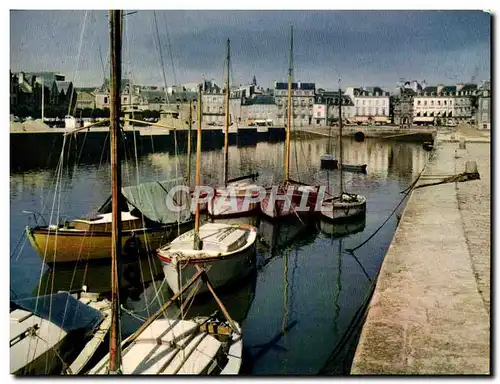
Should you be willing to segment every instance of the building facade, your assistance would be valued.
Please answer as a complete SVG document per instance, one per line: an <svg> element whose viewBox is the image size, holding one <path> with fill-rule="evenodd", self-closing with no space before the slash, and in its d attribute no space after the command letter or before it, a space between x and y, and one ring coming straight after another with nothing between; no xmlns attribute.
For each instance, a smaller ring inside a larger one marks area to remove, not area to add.
<svg viewBox="0 0 500 384"><path fill-rule="evenodd" d="M475 101L477 86L476 84L458 84L455 86L446 86L442 85L434 86L427 86L420 91L414 98L414 123L430 123L438 125L455 125L462 121L469 122L473 122L473 115L475 115Z"/></svg>
<svg viewBox="0 0 500 384"><path fill-rule="evenodd" d="M308 126L312 124L313 116L313 110L315 95L315 83L306 83L298 82L292 84L292 125L297 126ZM285 126L287 121L288 83L280 82L275 82L273 93L278 110L277 115L277 124Z"/></svg>
<svg viewBox="0 0 500 384"><path fill-rule="evenodd" d="M313 107L313 120L312 125L321 126L331 125L339 121L339 104L342 100L342 118L343 122L348 123L353 122L355 118L355 113L354 104L349 96L350 95L342 94L340 98L339 91L329 91L319 90L315 98L315 103Z"/></svg>
<svg viewBox="0 0 500 384"><path fill-rule="evenodd" d="M476 116L476 120L478 129L482 129L491 130L491 90L489 81L482 86L478 89L478 93L477 104L478 104Z"/></svg>
<svg viewBox="0 0 500 384"><path fill-rule="evenodd" d="M390 107L390 99L389 92L384 91L379 87L369 87L365 88L352 88L352 97L355 109L355 122L360 123L387 123L391 120L389 119Z"/></svg>
<svg viewBox="0 0 500 384"><path fill-rule="evenodd" d="M241 106L241 115L243 124L251 126L256 125L263 125L272 126L277 124L278 107L273 96L266 95L262 95L260 96L256 96L252 98L244 100Z"/></svg>
<svg viewBox="0 0 500 384"><path fill-rule="evenodd" d="M413 115L414 97L416 94L413 87L411 87L409 82L400 88L399 88L390 102L391 103L390 108L393 112L392 122L397 125L401 128L410 128L413 124Z"/></svg>

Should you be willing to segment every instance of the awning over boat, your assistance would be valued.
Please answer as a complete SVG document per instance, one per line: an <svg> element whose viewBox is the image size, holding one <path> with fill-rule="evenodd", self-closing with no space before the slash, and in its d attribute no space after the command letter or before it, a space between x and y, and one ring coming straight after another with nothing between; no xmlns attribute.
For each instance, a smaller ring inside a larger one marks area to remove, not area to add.
<svg viewBox="0 0 500 384"><path fill-rule="evenodd" d="M12 300L11 301L19 307L41 318L49 321L56 325L60 328L67 332L79 329L93 330L102 321L103 316L99 311L88 306L79 301L67 292L60 292L55 294Z"/></svg>
<svg viewBox="0 0 500 384"><path fill-rule="evenodd" d="M167 181L160 181L144 183L134 186L123 187L122 192L131 210L134 208L138 209L144 216L153 221L163 224L169 224L177 222L187 222L191 217L191 212L189 206L190 201L186 201L186 208L180 212L173 212L167 205L167 197L170 190L174 187L183 184L183 179L180 178ZM175 194L176 198L180 198L179 194ZM189 196L184 196L185 200ZM179 205L182 205L179 200Z"/></svg>
<svg viewBox="0 0 500 384"><path fill-rule="evenodd" d="M375 116L374 119L375 122L388 122L388 117L384 116Z"/></svg>
<svg viewBox="0 0 500 384"><path fill-rule="evenodd" d="M415 122L433 122L435 119L435 117L429 116L417 116L413 118L414 123Z"/></svg>

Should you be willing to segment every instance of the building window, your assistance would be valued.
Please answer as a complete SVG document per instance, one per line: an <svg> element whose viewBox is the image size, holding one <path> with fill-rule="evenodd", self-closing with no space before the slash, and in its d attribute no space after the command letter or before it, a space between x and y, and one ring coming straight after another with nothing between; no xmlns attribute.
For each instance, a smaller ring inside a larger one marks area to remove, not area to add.
<svg viewBox="0 0 500 384"><path fill-rule="evenodd" d="M104 104L108 104L108 97L104 97Z"/></svg>
<svg viewBox="0 0 500 384"><path fill-rule="evenodd" d="M447 105L447 101L445 99L444 101L444 105Z"/></svg>
<svg viewBox="0 0 500 384"><path fill-rule="evenodd" d="M424 101L424 106L427 106L427 101Z"/></svg>
<svg viewBox="0 0 500 384"><path fill-rule="evenodd" d="M385 116L385 108L383 108L382 111L382 115Z"/></svg>
<svg viewBox="0 0 500 384"><path fill-rule="evenodd" d="M432 105L434 105L434 101L432 99L431 104Z"/></svg>
<svg viewBox="0 0 500 384"><path fill-rule="evenodd" d="M210 113L210 108L211 107L207 106L207 113Z"/></svg>
<svg viewBox="0 0 500 384"><path fill-rule="evenodd" d="M421 105L421 101L419 99L417 102L417 105Z"/></svg>

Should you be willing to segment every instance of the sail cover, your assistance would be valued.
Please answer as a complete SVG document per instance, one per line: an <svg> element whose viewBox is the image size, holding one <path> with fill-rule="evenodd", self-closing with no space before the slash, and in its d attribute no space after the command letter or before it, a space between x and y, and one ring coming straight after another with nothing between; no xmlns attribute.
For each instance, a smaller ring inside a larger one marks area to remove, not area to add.
<svg viewBox="0 0 500 384"><path fill-rule="evenodd" d="M43 319L50 321L67 332L79 329L92 330L102 321L103 315L97 310L90 307L79 301L67 292L59 292L55 294L12 300L15 305Z"/></svg>
<svg viewBox="0 0 500 384"><path fill-rule="evenodd" d="M136 208L145 216L151 220L163 224L170 224L178 221L182 223L191 219L191 212L189 206L189 196L181 196L181 193L172 194L180 206L182 199L187 207L179 212L172 211L167 205L167 197L170 190L174 187L182 184L182 178L165 181L159 181L144 183L134 186L122 187L122 193L126 200L130 209Z"/></svg>

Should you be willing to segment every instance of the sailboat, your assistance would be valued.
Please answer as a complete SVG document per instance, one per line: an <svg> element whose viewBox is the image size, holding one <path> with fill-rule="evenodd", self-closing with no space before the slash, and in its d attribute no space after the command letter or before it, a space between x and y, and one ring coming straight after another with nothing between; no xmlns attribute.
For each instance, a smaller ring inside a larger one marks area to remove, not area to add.
<svg viewBox="0 0 500 384"><path fill-rule="evenodd" d="M175 236L192 228L193 220L190 210L186 209L178 213L170 211L165 204L169 191L174 187L182 183L181 179L175 180L150 182L121 188L121 198L120 207L123 232L122 243L124 255L135 256L153 251L172 240ZM30 243L47 265L103 259L109 259L111 254L112 240L111 230L112 226L111 197L98 209L96 214L74 219L59 225L37 225L33 227L27 226L26 231Z"/></svg>
<svg viewBox="0 0 500 384"><path fill-rule="evenodd" d="M261 201L261 212L270 218L275 219L288 217L292 215L299 216L305 215L314 212L315 207L318 195L319 186L311 186L291 179L289 174L290 160L290 147L292 115L292 88L293 66L293 25L291 28L291 42L289 62L288 81L288 90L287 94L288 98L287 115L286 146L284 173L284 182L276 188L266 188L266 195ZM303 199L306 199L305 206L299 208Z"/></svg>
<svg viewBox="0 0 500 384"><path fill-rule="evenodd" d="M197 272L187 284L152 316L133 334L121 343L120 312L120 302L118 286L119 256L121 252L121 224L119 208L120 173L120 164L117 143L120 109L122 18L122 11L112 10L110 14L111 89L110 96L111 127L110 134L111 139L112 225L112 265L111 269L112 289L111 321L109 354L102 359L89 373L94 374L238 374L241 365L242 355L242 339L240 326L231 319L218 299L204 269L198 266ZM178 299L180 295L192 286L201 276L213 294L229 324L218 322L212 316L190 320L178 319L171 319L166 316L160 318L168 307ZM201 125L198 125L197 182L199 182L199 166L201 143ZM199 210L196 209L196 236L199 232Z"/></svg>
<svg viewBox="0 0 500 384"><path fill-rule="evenodd" d="M212 219L235 217L248 215L255 211L259 208L259 201L254 198L258 197L258 186L248 181L251 177L254 180L257 175L253 174L247 176L243 176L228 180L228 140L230 120L229 100L230 96L230 41L228 38L227 43L227 52L226 65L227 65L225 93L225 125L224 148L224 188L215 188L214 196L208 205L208 212Z"/></svg>
<svg viewBox="0 0 500 384"><path fill-rule="evenodd" d="M243 277L250 272L253 264L257 234L257 229L249 225L234 225L219 223L206 223L200 227L200 206L196 202L195 219L195 228L178 237L169 244L158 250L157 254L163 265L164 273L170 287L174 293L178 293L183 285L195 274L197 266L201 265L207 267L207 274L215 288L225 285ZM202 114L201 97L201 86L198 93L198 124L196 170L196 186L200 187L201 157ZM207 286L202 286L198 293L207 292Z"/></svg>
<svg viewBox="0 0 500 384"><path fill-rule="evenodd" d="M340 162L339 168L340 172L340 194L323 200L321 208L322 217L331 220L343 220L355 218L358 218L366 214L366 199L363 195L346 193L344 192L343 173L343 167L342 130L342 98L340 98L339 109L339 143L338 143ZM339 89L339 94L341 95L340 87Z"/></svg>

